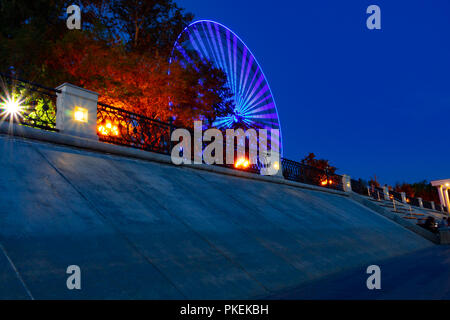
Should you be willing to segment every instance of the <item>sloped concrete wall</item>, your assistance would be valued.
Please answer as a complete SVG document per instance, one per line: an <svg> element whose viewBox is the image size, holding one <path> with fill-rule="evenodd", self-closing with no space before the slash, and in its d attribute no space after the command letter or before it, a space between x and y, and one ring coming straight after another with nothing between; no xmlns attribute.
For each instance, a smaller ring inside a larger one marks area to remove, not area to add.
<svg viewBox="0 0 450 320"><path fill-rule="evenodd" d="M72 298L197 299L239 299L263 297L330 274L433 246L430 242L344 196L197 170L91 152L0 135L0 298L68 299ZM82 270L82 289L70 291L66 287L66 267L77 264Z"/></svg>

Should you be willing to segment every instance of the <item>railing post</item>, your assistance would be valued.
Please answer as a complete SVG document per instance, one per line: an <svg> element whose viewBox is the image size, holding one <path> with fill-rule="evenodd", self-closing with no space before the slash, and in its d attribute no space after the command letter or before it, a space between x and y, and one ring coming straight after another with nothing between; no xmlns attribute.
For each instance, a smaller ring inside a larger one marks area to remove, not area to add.
<svg viewBox="0 0 450 320"><path fill-rule="evenodd" d="M383 188L384 198L385 200L390 201L390 197L389 190L387 186L384 186Z"/></svg>
<svg viewBox="0 0 450 320"><path fill-rule="evenodd" d="M347 192L352 192L351 177L347 175L343 175L342 178L342 182L344 191Z"/></svg>
<svg viewBox="0 0 450 320"><path fill-rule="evenodd" d="M418 200L420 209L421 208L423 208L423 202L422 198L419 197Z"/></svg>
<svg viewBox="0 0 450 320"><path fill-rule="evenodd" d="M431 201L431 204L432 210L436 210L435 202L433 201Z"/></svg>
<svg viewBox="0 0 450 320"><path fill-rule="evenodd" d="M56 128L62 133L75 136L98 140L97 131L97 113L98 93L72 85L73 84L65 83L57 88L62 92L57 94L57 105Z"/></svg>
<svg viewBox="0 0 450 320"><path fill-rule="evenodd" d="M406 194L405 192L401 192L401 198L403 203L407 203L407 199Z"/></svg>

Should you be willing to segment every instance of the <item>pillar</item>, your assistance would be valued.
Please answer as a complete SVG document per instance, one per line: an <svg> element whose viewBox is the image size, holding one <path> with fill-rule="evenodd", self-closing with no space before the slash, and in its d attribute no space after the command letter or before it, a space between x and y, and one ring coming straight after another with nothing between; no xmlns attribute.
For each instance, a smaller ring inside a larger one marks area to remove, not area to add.
<svg viewBox="0 0 450 320"><path fill-rule="evenodd" d="M423 208L423 200L420 196L418 199L420 209L421 208Z"/></svg>
<svg viewBox="0 0 450 320"><path fill-rule="evenodd" d="M343 190L346 192L352 192L351 180L350 176L346 175L343 175L342 178Z"/></svg>
<svg viewBox="0 0 450 320"><path fill-rule="evenodd" d="M98 93L72 85L73 84L65 83L57 88L62 92L57 94L57 107L56 128L62 133L75 136L98 140L97 131L97 113Z"/></svg>
<svg viewBox="0 0 450 320"><path fill-rule="evenodd" d="M450 203L448 191L448 188L444 188L443 191L444 195L445 205L447 207L447 211L450 212Z"/></svg>
<svg viewBox="0 0 450 320"><path fill-rule="evenodd" d="M389 190L387 186L384 186L383 188L384 198L385 200L390 201L389 192Z"/></svg>
<svg viewBox="0 0 450 320"><path fill-rule="evenodd" d="M406 204L407 203L407 199L406 194L405 192L401 192L401 196L402 202Z"/></svg>
<svg viewBox="0 0 450 320"><path fill-rule="evenodd" d="M445 205L446 202L445 201L443 190L443 186L440 186L436 189L438 189L438 192L440 200L441 205Z"/></svg>
<svg viewBox="0 0 450 320"><path fill-rule="evenodd" d="M275 151L270 151L268 156L263 158L265 159L260 158L260 161L263 161L264 165L261 167L260 172L261 175L272 176L276 176L281 178L285 178L283 176L283 171L281 157L279 153Z"/></svg>

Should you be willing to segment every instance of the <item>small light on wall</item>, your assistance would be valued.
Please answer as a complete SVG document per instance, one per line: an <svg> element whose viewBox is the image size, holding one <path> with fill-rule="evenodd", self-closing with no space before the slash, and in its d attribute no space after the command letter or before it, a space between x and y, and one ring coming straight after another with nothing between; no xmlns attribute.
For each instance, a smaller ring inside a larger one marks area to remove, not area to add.
<svg viewBox="0 0 450 320"><path fill-rule="evenodd" d="M248 168L250 164L248 160L245 158L239 158L235 163L235 168Z"/></svg>
<svg viewBox="0 0 450 320"><path fill-rule="evenodd" d="M74 120L80 122L88 122L88 110L84 108L79 107L75 107L74 112Z"/></svg>
<svg viewBox="0 0 450 320"><path fill-rule="evenodd" d="M279 170L279 163L278 162L274 162L273 167L275 170Z"/></svg>

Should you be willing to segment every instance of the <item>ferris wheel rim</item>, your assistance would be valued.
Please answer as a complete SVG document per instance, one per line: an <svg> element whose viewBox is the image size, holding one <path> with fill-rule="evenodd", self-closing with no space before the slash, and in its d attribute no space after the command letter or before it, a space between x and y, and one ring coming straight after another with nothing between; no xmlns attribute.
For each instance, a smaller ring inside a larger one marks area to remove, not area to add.
<svg viewBox="0 0 450 320"><path fill-rule="evenodd" d="M192 27L197 24L206 23L211 23L219 26L223 28L229 32L239 40L245 48L250 54L256 64L264 79L266 83L272 100L273 100L274 108L276 113L279 133L280 143L280 149L282 157L284 151L281 125L281 121L279 116L277 104L274 96L269 82L259 62L254 54L244 41L232 30L228 27L221 23L213 20L207 19L201 19L192 22L183 29L178 36L174 43L169 60L169 65L171 64L174 56L174 51L177 47L179 45L179 41L185 32L189 30Z"/></svg>

